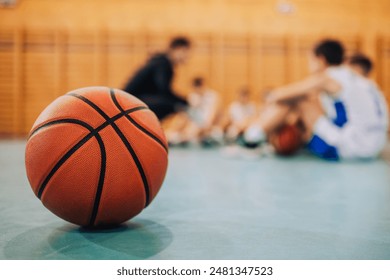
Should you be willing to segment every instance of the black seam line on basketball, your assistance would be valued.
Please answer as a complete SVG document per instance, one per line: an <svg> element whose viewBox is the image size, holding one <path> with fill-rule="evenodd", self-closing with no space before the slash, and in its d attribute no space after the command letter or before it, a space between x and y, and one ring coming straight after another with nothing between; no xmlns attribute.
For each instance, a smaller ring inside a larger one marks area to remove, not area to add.
<svg viewBox="0 0 390 280"><path fill-rule="evenodd" d="M44 124L34 129L30 134L29 139L36 133L43 128L53 125L63 123L75 123L75 121L80 121L77 119L58 119L60 120L55 120ZM141 110L148 109L148 108L144 106L140 106L138 107L132 108L118 114L111 118L113 122L114 121L124 116L133 112ZM106 121L94 130L98 132L103 129L109 125L109 121Z"/></svg>
<svg viewBox="0 0 390 280"><path fill-rule="evenodd" d="M62 124L67 123L78 124L82 126L85 123L77 119L70 119L66 118L64 119L60 119L49 122L37 127L31 132L29 138L28 136L28 140L39 131L44 128L47 127L57 124ZM83 124L81 124L82 122Z"/></svg>
<svg viewBox="0 0 390 280"><path fill-rule="evenodd" d="M101 162L100 173L94 201L92 212L90 218L89 224L92 226L94 225L98 212L103 189L104 185L106 169L106 151L103 140L102 139L98 132L97 131L95 136L98 142L100 148L101 154Z"/></svg>
<svg viewBox="0 0 390 280"><path fill-rule="evenodd" d="M72 156L74 152L94 136L97 137L98 133L103 129L109 125L108 121L105 122L97 128L95 129L91 126L84 122L77 119L60 119L45 124L35 129L31 134L30 138L38 131L43 128L57 124L64 123L70 123L77 124L86 128L91 132L83 138L68 151L56 164L46 177L40 187L37 195L39 199L40 199L47 185L51 178L60 167L64 164L66 160ZM111 119L115 120L118 119L124 115L124 113L127 114L140 110L147 108L143 106L140 106L126 111L123 113L118 114Z"/></svg>
<svg viewBox="0 0 390 280"><path fill-rule="evenodd" d="M93 108L102 116L106 119L115 131L131 155L135 163L141 177L144 187L146 199L145 207L149 205L150 196L149 185L144 171L142 165L137 156L134 150L131 145L123 134L119 128L114 122L110 120L109 116L101 110L98 106L88 99L83 96L73 93L69 94L83 101L89 105Z"/></svg>
<svg viewBox="0 0 390 280"><path fill-rule="evenodd" d="M83 138L75 145L59 160L46 177L39 189L37 195L40 200L47 185L50 180L62 165L80 148L90 139L94 136L98 142L101 154L101 163L99 180L98 181L97 194L96 194L93 208L90 220L93 223L96 218L98 207L100 200L101 193L104 183L106 163L106 153L104 144L102 139L96 130L92 127L86 123L79 120L71 119L66 119L62 120L57 120L56 122L52 122L52 124L64 122L72 123L77 124L89 130L91 132Z"/></svg>
<svg viewBox="0 0 390 280"><path fill-rule="evenodd" d="M131 117L128 115L124 116L136 127L151 138L155 141L162 146L165 151L168 152L168 148L165 145L161 140L146 129L138 123ZM117 99L116 98L115 93L112 88L111 90L110 88L110 94L113 101L117 108L122 112L124 112L123 108L120 105Z"/></svg>
<svg viewBox="0 0 390 280"><path fill-rule="evenodd" d="M94 133L91 133L92 130L93 132L93 128L87 124L81 121L77 120L74 120L70 122L85 127L91 132L88 134L84 137L77 143L66 153L61 158L55 165L51 170L47 176L46 176L41 185L39 188L38 193L37 195L40 200L41 198L43 193L48 183L52 177L56 172L74 152L75 152L85 143L91 138L94 136Z"/></svg>
<svg viewBox="0 0 390 280"><path fill-rule="evenodd" d="M50 180L58 170L65 162L75 152L85 144L88 140L94 136L98 142L101 154L101 164L100 168L98 184L97 188L93 207L89 222L90 225L93 225L96 219L101 197L101 195L104 183L106 167L106 152L104 144L101 137L96 130L86 123L76 119L62 119L51 122L50 125L61 123L71 123L79 125L89 130L91 132L87 135L68 151L57 163L46 177L39 189L38 193L38 197L40 200L46 187ZM50 124L46 124L47 127Z"/></svg>

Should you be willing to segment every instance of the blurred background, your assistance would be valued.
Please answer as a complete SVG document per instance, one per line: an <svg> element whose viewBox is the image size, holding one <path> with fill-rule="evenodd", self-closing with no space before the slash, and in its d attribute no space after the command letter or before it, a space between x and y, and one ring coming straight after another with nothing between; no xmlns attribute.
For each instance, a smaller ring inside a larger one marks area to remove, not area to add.
<svg viewBox="0 0 390 280"><path fill-rule="evenodd" d="M229 104L240 87L247 86L252 93L252 99L259 100L262 91L302 78L307 72L307 54L317 40L326 37L336 38L344 43L349 53L364 52L375 62L373 77L390 100L390 0L205 0L82 0L0 0L0 137L17 137L26 135L40 112L58 96L78 87L98 85L122 88L128 79L145 61L150 54L165 49L171 37L178 35L188 36L193 44L191 58L186 65L180 66L176 74L174 87L179 94L186 95L190 88L193 76L204 76L209 85L220 93L224 104Z"/></svg>

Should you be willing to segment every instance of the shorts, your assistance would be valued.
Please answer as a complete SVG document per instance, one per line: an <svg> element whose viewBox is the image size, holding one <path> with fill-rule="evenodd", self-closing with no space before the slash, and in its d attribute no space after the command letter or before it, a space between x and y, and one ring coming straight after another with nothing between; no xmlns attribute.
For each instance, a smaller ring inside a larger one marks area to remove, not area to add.
<svg viewBox="0 0 390 280"><path fill-rule="evenodd" d="M321 137L317 135L313 135L312 139L309 142L306 147L307 149L315 155L321 158L328 160L339 160L339 154L336 147L330 145L324 141Z"/></svg>
<svg viewBox="0 0 390 280"><path fill-rule="evenodd" d="M328 160L336 160L336 161L340 159L339 153L336 147L329 144L323 139L318 135L314 134L313 136L307 145L307 149L315 155L321 158ZM333 124L338 127L342 127L347 121L346 111L344 106L342 102L337 101L334 103L336 114L336 118L332 120Z"/></svg>

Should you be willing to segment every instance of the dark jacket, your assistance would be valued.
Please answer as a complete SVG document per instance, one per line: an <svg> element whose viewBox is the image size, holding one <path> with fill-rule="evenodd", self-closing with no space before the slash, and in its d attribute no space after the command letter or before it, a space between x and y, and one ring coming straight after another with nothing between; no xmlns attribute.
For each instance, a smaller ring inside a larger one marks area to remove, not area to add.
<svg viewBox="0 0 390 280"><path fill-rule="evenodd" d="M177 96L172 90L171 86L174 74L173 66L166 54L157 54L151 58L143 67L138 70L135 74L128 82L124 89L127 92L143 100L149 100L155 96L156 98L168 100L173 103L187 104L185 100Z"/></svg>

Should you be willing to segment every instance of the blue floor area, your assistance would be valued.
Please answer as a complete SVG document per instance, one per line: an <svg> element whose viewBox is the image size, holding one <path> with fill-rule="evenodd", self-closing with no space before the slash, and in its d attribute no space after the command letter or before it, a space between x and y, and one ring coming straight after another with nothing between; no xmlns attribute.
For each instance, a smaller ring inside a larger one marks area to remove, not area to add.
<svg viewBox="0 0 390 280"><path fill-rule="evenodd" d="M222 157L217 149L171 149L168 175L160 192L150 206L134 219L115 229L92 231L82 229L61 220L45 209L30 189L24 172L24 142L2 141L0 148L0 259L386 259L390 259L390 164L382 159L370 162L353 162L337 163L323 161L305 154L290 158L269 157L256 160L228 159Z"/></svg>

